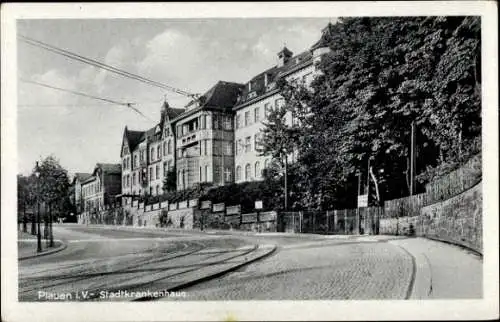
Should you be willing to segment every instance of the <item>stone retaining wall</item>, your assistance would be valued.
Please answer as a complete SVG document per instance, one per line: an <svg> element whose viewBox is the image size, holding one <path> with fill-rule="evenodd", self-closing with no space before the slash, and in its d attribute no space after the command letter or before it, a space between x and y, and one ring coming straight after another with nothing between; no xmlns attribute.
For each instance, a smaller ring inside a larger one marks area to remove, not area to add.
<svg viewBox="0 0 500 322"><path fill-rule="evenodd" d="M459 244L470 248L482 254L483 241L482 228L482 181L472 188L450 199L431 205L422 208L417 229L417 235L427 237L435 238Z"/></svg>

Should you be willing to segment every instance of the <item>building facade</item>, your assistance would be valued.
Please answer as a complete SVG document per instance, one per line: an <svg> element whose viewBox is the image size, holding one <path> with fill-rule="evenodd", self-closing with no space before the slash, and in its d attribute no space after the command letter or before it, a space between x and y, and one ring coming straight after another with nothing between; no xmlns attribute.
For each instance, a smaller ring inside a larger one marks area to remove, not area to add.
<svg viewBox="0 0 500 322"><path fill-rule="evenodd" d="M82 183L86 180L92 176L92 174L90 173L75 173L73 180L71 184L71 201L72 203L75 207L76 213L77 215L81 214L84 210L84 206L82 192Z"/></svg>
<svg viewBox="0 0 500 322"><path fill-rule="evenodd" d="M184 109L179 109L171 108L165 101L161 108L161 115L160 122L150 129L146 131L132 131L125 127L122 141L121 154L120 156L123 169L122 174L122 201L124 206L131 205L133 200L145 195L160 195L165 191L163 184L169 171L175 171L175 129L172 122L178 115L184 112Z"/></svg>
<svg viewBox="0 0 500 322"><path fill-rule="evenodd" d="M165 191L163 185L169 171L175 171L177 190L183 190L202 183L217 185L223 185L234 182L263 180L263 169L267 168L272 160L270 156L261 156L258 150L264 123L271 111L282 107L285 103L284 98L280 95L277 82L281 79L291 82L299 82L308 86L319 72L316 65L329 50L327 45L332 26L330 23L322 32L320 40L309 49L295 56L288 48L284 47L277 55L276 65L255 76L245 84L220 81L199 98L193 100L183 109L170 108L166 102L162 105L161 121L148 131L130 131L125 127L121 152L122 172L122 194L124 205L130 204L133 198L143 195L159 195ZM295 121L292 114L286 114L286 122L290 124Z"/></svg>
<svg viewBox="0 0 500 322"><path fill-rule="evenodd" d="M214 185L223 185L234 181L234 155L233 148L234 136L233 115L232 108L236 102L242 88L241 84L220 81L199 99L191 102L183 113L174 120L176 127L176 148L177 189L181 190L192 187L196 184L203 183L210 183Z"/></svg>
<svg viewBox="0 0 500 322"><path fill-rule="evenodd" d="M81 183L81 200L83 207L82 215L87 218L92 214L102 211L108 206L115 203L116 197L120 195L121 191L121 182L122 178L121 171L121 165L117 164L97 163L91 176L90 176Z"/></svg>

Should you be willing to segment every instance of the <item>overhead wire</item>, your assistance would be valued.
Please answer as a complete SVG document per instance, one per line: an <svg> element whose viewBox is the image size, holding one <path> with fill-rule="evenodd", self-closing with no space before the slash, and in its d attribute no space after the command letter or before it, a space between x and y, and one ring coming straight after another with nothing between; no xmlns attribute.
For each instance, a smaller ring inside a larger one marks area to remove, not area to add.
<svg viewBox="0 0 500 322"><path fill-rule="evenodd" d="M100 68L127 78L136 80L144 83L153 86L171 91L181 95L187 96L193 98L197 98L199 94L193 94L166 84L149 79L126 71L84 56L57 47L23 35L18 35L18 38L22 41L28 44L51 52L95 67Z"/></svg>
<svg viewBox="0 0 500 322"><path fill-rule="evenodd" d="M145 118L151 121L151 119L141 112L141 111L134 107L135 103L127 102L121 102L107 98L104 98L84 93L80 92L51 85L43 83L22 78L18 79L23 82L40 86L51 89L69 93L80 96L106 102L112 104L123 106L130 108Z"/></svg>

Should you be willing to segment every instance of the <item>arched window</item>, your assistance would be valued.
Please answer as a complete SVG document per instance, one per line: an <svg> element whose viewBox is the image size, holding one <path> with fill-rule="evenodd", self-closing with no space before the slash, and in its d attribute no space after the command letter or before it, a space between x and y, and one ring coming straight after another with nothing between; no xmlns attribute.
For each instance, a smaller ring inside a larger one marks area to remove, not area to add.
<svg viewBox="0 0 500 322"><path fill-rule="evenodd" d="M161 157L161 147L162 146L158 145L157 150L157 159L160 159Z"/></svg>
<svg viewBox="0 0 500 322"><path fill-rule="evenodd" d="M255 164L254 175L255 178L259 178L261 175L260 163L258 160Z"/></svg>
<svg viewBox="0 0 500 322"><path fill-rule="evenodd" d="M133 173L132 180L132 184L135 185L136 183L136 173Z"/></svg>
<svg viewBox="0 0 500 322"><path fill-rule="evenodd" d="M237 166L236 169L236 181L240 181L241 179L241 166Z"/></svg>
<svg viewBox="0 0 500 322"><path fill-rule="evenodd" d="M168 154L172 154L172 143L170 139L168 142L167 150L168 148Z"/></svg>
<svg viewBox="0 0 500 322"><path fill-rule="evenodd" d="M251 168L250 164L246 164L245 169L245 180L250 180L251 176Z"/></svg>
<svg viewBox="0 0 500 322"><path fill-rule="evenodd" d="M166 156L167 152L167 144L165 141L163 144L163 155Z"/></svg>

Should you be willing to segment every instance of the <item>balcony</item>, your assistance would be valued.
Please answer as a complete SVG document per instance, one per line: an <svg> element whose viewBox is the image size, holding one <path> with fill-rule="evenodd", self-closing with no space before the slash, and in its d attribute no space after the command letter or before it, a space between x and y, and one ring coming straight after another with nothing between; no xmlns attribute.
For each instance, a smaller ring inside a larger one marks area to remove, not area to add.
<svg viewBox="0 0 500 322"><path fill-rule="evenodd" d="M189 133L189 134L181 139L181 146L186 146L196 142L199 140L199 133Z"/></svg>

